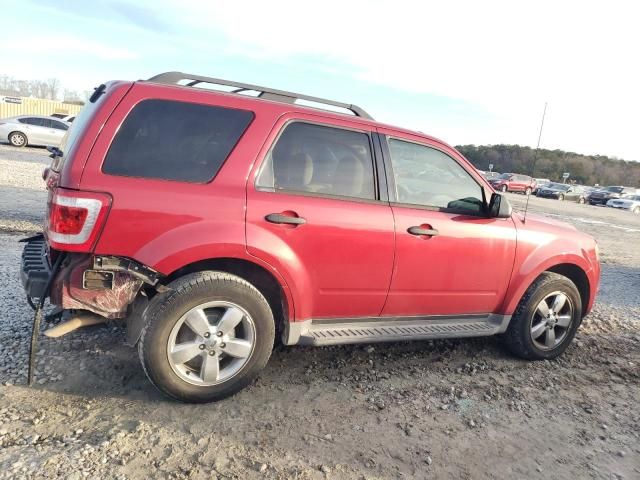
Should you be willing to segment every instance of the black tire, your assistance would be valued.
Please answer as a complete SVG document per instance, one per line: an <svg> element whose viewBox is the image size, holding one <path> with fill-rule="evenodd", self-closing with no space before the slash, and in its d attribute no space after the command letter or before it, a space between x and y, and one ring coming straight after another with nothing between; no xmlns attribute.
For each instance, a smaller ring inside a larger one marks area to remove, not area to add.
<svg viewBox="0 0 640 480"><path fill-rule="evenodd" d="M163 393L177 400L192 403L202 403L216 401L232 395L250 384L265 366L270 356L274 345L275 327L273 315L268 303L262 294L251 284L239 277L224 272L206 271L186 275L170 283L168 292L156 295L152 300L145 315L145 323L138 346L139 357L144 370L150 381ZM211 301L231 302L240 306L251 316L255 327L255 336L253 349L242 368L233 376L224 382L214 385L193 385L180 378L169 363L168 348L169 337L173 328L182 316L193 308Z"/></svg>
<svg viewBox="0 0 640 480"><path fill-rule="evenodd" d="M525 190L525 195L530 196L532 192L531 188L527 187Z"/></svg>
<svg viewBox="0 0 640 480"><path fill-rule="evenodd" d="M573 339L582 319L582 305L580 295L574 283L566 277L552 272L545 272L538 277L526 291L510 321L509 326L503 337L503 342L510 352L519 357L529 360L542 360L556 358L564 352ZM533 342L531 330L537 307L544 298L555 292L562 292L567 296L572 305L572 316L571 323L566 330L566 334L563 340L556 346L550 349L541 349Z"/></svg>
<svg viewBox="0 0 640 480"><path fill-rule="evenodd" d="M508 189L507 185L503 185L500 190L504 193L508 191Z"/></svg>
<svg viewBox="0 0 640 480"><path fill-rule="evenodd" d="M15 132L11 132L8 137L9 142L12 146L20 148L27 146L28 142L27 136L21 132L17 131Z"/></svg>
<svg viewBox="0 0 640 480"><path fill-rule="evenodd" d="M558 200L563 201L564 201L564 197L565 198L563 194L559 194L558 199Z"/></svg>
<svg viewBox="0 0 640 480"><path fill-rule="evenodd" d="M584 197L580 197L578 201L579 204L585 204L586 202L585 198Z"/></svg>

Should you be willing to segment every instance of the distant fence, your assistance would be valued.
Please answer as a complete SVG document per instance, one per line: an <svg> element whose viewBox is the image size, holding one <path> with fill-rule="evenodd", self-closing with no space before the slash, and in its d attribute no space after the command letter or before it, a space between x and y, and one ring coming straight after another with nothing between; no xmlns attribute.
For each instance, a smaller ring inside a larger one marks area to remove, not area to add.
<svg viewBox="0 0 640 480"><path fill-rule="evenodd" d="M68 115L74 115L78 113L83 106L56 101L34 98L20 97L0 96L0 118L4 118L21 115L39 115L48 116L54 113L58 113Z"/></svg>

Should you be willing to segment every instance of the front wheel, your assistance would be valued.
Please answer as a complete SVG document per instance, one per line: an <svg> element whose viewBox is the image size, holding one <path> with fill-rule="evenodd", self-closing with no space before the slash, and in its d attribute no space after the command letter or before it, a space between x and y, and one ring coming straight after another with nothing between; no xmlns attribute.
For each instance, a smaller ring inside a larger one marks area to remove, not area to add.
<svg viewBox="0 0 640 480"><path fill-rule="evenodd" d="M538 277L525 293L518 306L503 337L507 348L514 354L522 358L533 360L552 359L557 357L565 351L573 338L582 318L582 306L580 294L573 282L566 277L552 272L545 272Z"/></svg>
<svg viewBox="0 0 640 480"><path fill-rule="evenodd" d="M26 146L28 142L27 139L26 135L21 132L13 132L9 135L8 139L11 145L15 147L22 147Z"/></svg>
<svg viewBox="0 0 640 480"><path fill-rule="evenodd" d="M564 197L565 198L563 194L561 194L558 196L558 200L563 201L564 201Z"/></svg>
<svg viewBox="0 0 640 480"><path fill-rule="evenodd" d="M150 380L160 391L177 400L196 403L216 401L234 394L252 382L268 362L274 343L275 329L273 315L265 298L255 287L239 277L223 272L207 271L187 275L169 284L169 292L153 297L146 314L146 322L138 346L139 356L145 372Z"/></svg>
<svg viewBox="0 0 640 480"><path fill-rule="evenodd" d="M527 196L531 194L532 190L531 188L527 187L525 191L525 195L527 195Z"/></svg>
<svg viewBox="0 0 640 480"><path fill-rule="evenodd" d="M632 213L636 215L640 215L640 207L635 207L632 211Z"/></svg>
<svg viewBox="0 0 640 480"><path fill-rule="evenodd" d="M507 185L503 185L501 188L501 192L506 193L508 189Z"/></svg>
<svg viewBox="0 0 640 480"><path fill-rule="evenodd" d="M586 202L585 198L584 197L580 197L578 201L579 204L585 204Z"/></svg>

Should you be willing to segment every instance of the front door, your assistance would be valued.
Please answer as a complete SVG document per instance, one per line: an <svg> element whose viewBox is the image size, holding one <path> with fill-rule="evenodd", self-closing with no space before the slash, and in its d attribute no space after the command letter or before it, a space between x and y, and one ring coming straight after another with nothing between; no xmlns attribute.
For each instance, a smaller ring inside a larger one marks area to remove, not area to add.
<svg viewBox="0 0 640 480"><path fill-rule="evenodd" d="M321 117L307 115L281 119L272 135L276 138L260 166L248 181L246 228L248 252L274 267L284 278L294 298L296 320L378 316L382 310L390 284L394 253L394 229L392 212L388 202L378 191L371 133L347 120L338 122L339 126L321 124Z"/></svg>
<svg viewBox="0 0 640 480"><path fill-rule="evenodd" d="M485 314L495 312L502 302L508 286L515 256L516 232L512 219L488 218L482 214L482 182L461 165L465 161L452 149L436 142L431 143L420 137L394 136L394 131L382 131L388 135L384 144L390 170L392 206L396 229L396 253L393 278L383 315L393 316Z"/></svg>

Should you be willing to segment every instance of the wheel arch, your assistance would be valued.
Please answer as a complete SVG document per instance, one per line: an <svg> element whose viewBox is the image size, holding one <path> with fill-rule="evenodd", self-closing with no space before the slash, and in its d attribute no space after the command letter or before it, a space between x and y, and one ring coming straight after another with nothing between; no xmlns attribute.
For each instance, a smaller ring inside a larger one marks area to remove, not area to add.
<svg viewBox="0 0 640 480"><path fill-rule="evenodd" d="M582 316L584 317L587 311L590 300L590 284L589 279L586 273L582 268L575 264L569 263L562 263L547 269L546 271L556 273L566 277L574 283L581 297L582 309Z"/></svg>
<svg viewBox="0 0 640 480"><path fill-rule="evenodd" d="M589 271L585 269L586 265L581 267L579 258L574 259L571 255L569 258L565 258L551 259L543 265L538 268L531 270L525 275L519 275L515 284L511 284L503 307L496 313L512 314L515 310L528 289L536 280L540 275L546 272L550 272L559 274L571 280L577 288L581 298L582 310L583 318L590 310L597 283L593 286L589 277Z"/></svg>
<svg viewBox="0 0 640 480"><path fill-rule="evenodd" d="M263 294L272 310L276 324L276 337L280 336L294 316L293 301L285 284L277 278L275 274L257 263L244 259L231 257L202 259L183 266L170 273L162 279L162 284L166 285L178 278L191 273L208 270L221 271L240 277L253 285Z"/></svg>

